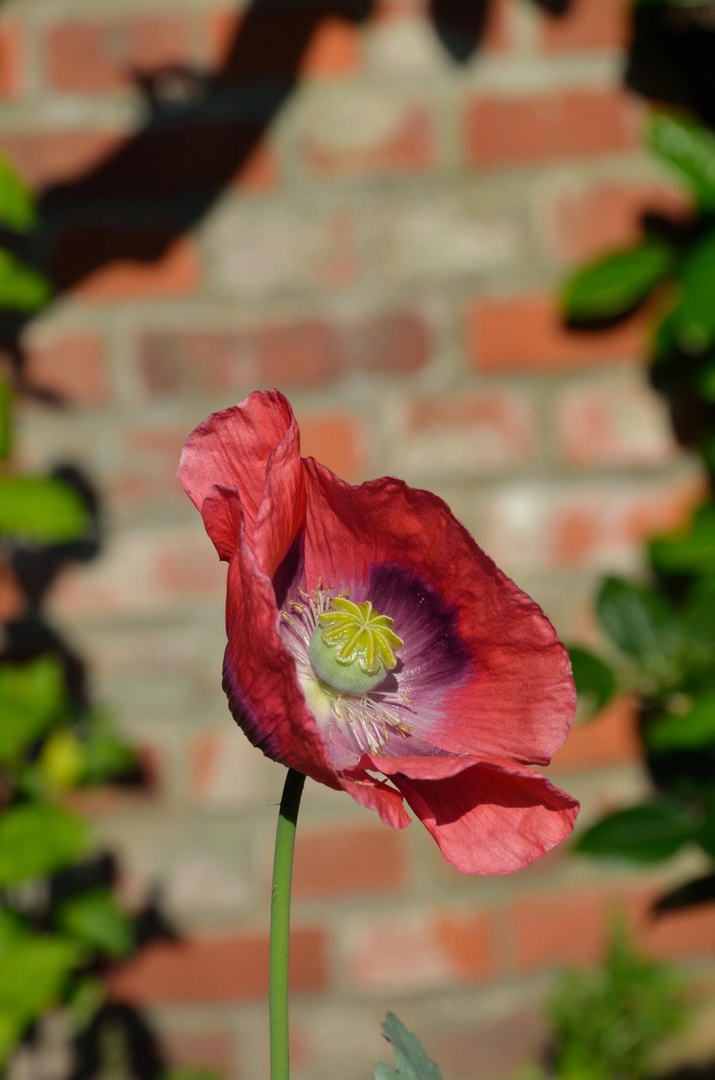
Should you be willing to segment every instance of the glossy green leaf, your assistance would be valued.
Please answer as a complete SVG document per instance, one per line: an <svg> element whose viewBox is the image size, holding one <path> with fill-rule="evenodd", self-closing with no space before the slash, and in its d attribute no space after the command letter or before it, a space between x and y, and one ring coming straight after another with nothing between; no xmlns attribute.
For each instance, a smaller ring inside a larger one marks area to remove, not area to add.
<svg viewBox="0 0 715 1080"><path fill-rule="evenodd" d="M13 885L28 879L47 876L74 860L86 845L88 838L87 826L80 818L62 809L46 804L24 804L5 810L0 817L0 886Z"/></svg>
<svg viewBox="0 0 715 1080"><path fill-rule="evenodd" d="M597 612L602 625L617 646L627 655L638 661L645 671L663 683L669 683L677 674L677 666L682 650L682 638L676 614L664 596L652 589L614 578L605 579L597 600Z"/></svg>
<svg viewBox="0 0 715 1080"><path fill-rule="evenodd" d="M715 137L710 129L690 118L666 112L656 112L649 125L648 138L650 145L661 158L688 180L701 207L708 209L715 209Z"/></svg>
<svg viewBox="0 0 715 1080"><path fill-rule="evenodd" d="M134 938L131 920L121 909L109 890L94 890L74 897L65 903L60 910L57 917L59 927L70 936L114 959L120 959L130 952L134 943Z"/></svg>
<svg viewBox="0 0 715 1080"><path fill-rule="evenodd" d="M0 249L0 309L25 313L32 313L45 306L52 297L52 287L48 279L40 272L20 259L12 253L4 249Z"/></svg>
<svg viewBox="0 0 715 1080"><path fill-rule="evenodd" d="M645 300L655 287L672 270L674 253L671 247L659 240L646 240L638 245L601 257L576 273L568 283L562 295L562 309L568 321L575 324L613 319L626 314Z"/></svg>
<svg viewBox="0 0 715 1080"><path fill-rule="evenodd" d="M605 858L622 859L639 863L657 862L668 858L675 854L685 842L696 839L700 822L696 820L679 804L662 801L633 807L610 814L580 836L576 844L576 850L584 854Z"/></svg>
<svg viewBox="0 0 715 1080"><path fill-rule="evenodd" d="M416 1036L407 1030L398 1018L393 1013L388 1013L386 1021L382 1026L384 1036L392 1044L395 1055L395 1069L383 1063L377 1063L373 1080L442 1080L442 1074L437 1065L427 1057Z"/></svg>
<svg viewBox="0 0 715 1080"><path fill-rule="evenodd" d="M605 707L616 691L617 683L614 672L602 659L589 651L579 647L573 646L568 649L580 708L586 716L593 716Z"/></svg>
<svg viewBox="0 0 715 1080"><path fill-rule="evenodd" d="M0 664L0 714L2 718L0 725L0 764L12 764L26 748L47 731L62 714L66 705L66 691L64 675L60 663L55 657L46 656L25 664Z"/></svg>
<svg viewBox="0 0 715 1080"><path fill-rule="evenodd" d="M0 153L0 225L8 227L17 232L25 232L32 228L37 222L37 214L34 199L29 189L16 170L4 155Z"/></svg>
<svg viewBox="0 0 715 1080"><path fill-rule="evenodd" d="M20 1019L13 1013L0 1009L0 1069L2 1069L8 1061L20 1040L22 1033L23 1025Z"/></svg>
<svg viewBox="0 0 715 1080"><path fill-rule="evenodd" d="M684 352L701 357L715 344L715 231L711 231L696 245L689 255L684 270L680 301L672 316L679 348Z"/></svg>
<svg viewBox="0 0 715 1080"><path fill-rule="evenodd" d="M695 749L715 744L715 689L692 703L691 707L681 715L664 714L657 717L648 724L644 733L646 744L650 750L657 751Z"/></svg>
<svg viewBox="0 0 715 1080"><path fill-rule="evenodd" d="M0 534L6 534L25 540L47 543L65 542L79 538L86 532L89 520L87 509L78 492L58 477L4 475L0 477Z"/></svg>
<svg viewBox="0 0 715 1080"><path fill-rule="evenodd" d="M715 575L715 504L709 503L697 509L686 528L655 539L650 544L650 554L652 565L657 572L664 575L673 574Z"/></svg>

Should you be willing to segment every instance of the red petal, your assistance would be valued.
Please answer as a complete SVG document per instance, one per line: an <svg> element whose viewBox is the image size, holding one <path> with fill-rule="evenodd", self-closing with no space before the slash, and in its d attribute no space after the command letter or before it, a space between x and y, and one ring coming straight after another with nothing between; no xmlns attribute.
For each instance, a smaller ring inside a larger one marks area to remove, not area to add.
<svg viewBox="0 0 715 1080"><path fill-rule="evenodd" d="M313 587L319 577L336 585L367 582L371 569L393 565L413 573L432 588L446 608L454 613L456 634L470 659L469 670L455 687L446 690L441 701L441 719L422 734L444 751L546 764L565 738L575 710L575 693L568 657L549 621L538 606L495 566L451 513L445 502L430 493L413 489L393 478L384 478L352 488L310 458L305 462L307 495L305 557L307 588Z"/></svg>
<svg viewBox="0 0 715 1080"><path fill-rule="evenodd" d="M338 778L342 786L357 802L369 809L376 810L384 822L394 828L402 829L410 825L411 821L403 806L403 797L398 791L381 781L371 777L361 770L352 770L349 776L344 774Z"/></svg>
<svg viewBox="0 0 715 1080"><path fill-rule="evenodd" d="M477 761L467 758L421 758L394 759L370 756L369 765L365 757L360 764L388 774L438 844L445 858L464 873L505 874L522 869L566 838L572 831L579 806L578 802L552 785L546 778L528 768L504 761Z"/></svg>
<svg viewBox="0 0 715 1080"><path fill-rule="evenodd" d="M252 743L272 759L294 768L338 790L340 783L330 765L324 741L313 716L307 706L298 682L293 657L281 640L278 631L279 616L271 579L260 569L248 544L244 541L239 544L238 556L230 561L228 575L227 616L228 641L224 663L224 684L232 714Z"/></svg>
<svg viewBox="0 0 715 1080"><path fill-rule="evenodd" d="M213 487L237 491L243 511L246 539L252 544L262 566L272 575L287 551L303 520L304 500L298 429L288 401L276 391L254 393L238 406L213 414L191 434L184 447L177 475L193 502L202 513L206 497ZM229 537L223 529L218 537L212 532L216 508L205 525L221 556L225 559ZM239 539L236 533L229 552L234 553Z"/></svg>

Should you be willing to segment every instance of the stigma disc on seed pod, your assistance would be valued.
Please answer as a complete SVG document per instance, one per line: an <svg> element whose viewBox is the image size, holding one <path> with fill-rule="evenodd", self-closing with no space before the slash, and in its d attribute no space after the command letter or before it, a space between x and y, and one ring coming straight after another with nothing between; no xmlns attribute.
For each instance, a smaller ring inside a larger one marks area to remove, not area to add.
<svg viewBox="0 0 715 1080"><path fill-rule="evenodd" d="M374 611L370 600L356 603L345 597L333 597L329 610L320 614L310 642L309 658L314 671L327 687L339 693L358 696L378 687L397 664L396 650L405 643L394 631L392 618Z"/></svg>

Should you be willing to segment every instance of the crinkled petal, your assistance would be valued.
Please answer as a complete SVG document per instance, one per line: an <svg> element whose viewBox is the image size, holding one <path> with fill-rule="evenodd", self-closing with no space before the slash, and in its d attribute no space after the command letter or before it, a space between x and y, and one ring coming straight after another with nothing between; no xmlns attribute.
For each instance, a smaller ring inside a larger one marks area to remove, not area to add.
<svg viewBox="0 0 715 1080"><path fill-rule="evenodd" d="M278 391L254 392L240 405L213 414L192 433L184 446L177 475L191 499L201 512L208 493L214 487L237 491L242 507L247 541L252 545L262 567L271 575L288 550L303 520L304 506L303 476L300 458L299 432L289 403ZM226 536L223 531L218 537L212 532L214 517L207 521L204 515L206 528L222 558L226 558Z"/></svg>
<svg viewBox="0 0 715 1080"><path fill-rule="evenodd" d="M228 641L225 654L223 683L233 716L253 744L258 747L270 758L337 789L341 786L330 764L325 744L314 717L307 706L297 678L294 659L278 634L279 615L272 581L259 567L248 542L240 536L237 555L231 560L228 571L227 610L227 627Z"/></svg>
<svg viewBox="0 0 715 1080"><path fill-rule="evenodd" d="M507 874L522 869L563 840L572 832L579 806L577 801L555 787L539 773L508 761L470 759L465 757L435 757L387 758L366 755L359 764L388 775L436 841L446 859L462 872L482 874Z"/></svg>
<svg viewBox="0 0 715 1080"><path fill-rule="evenodd" d="M403 797L400 792L381 781L373 778L362 770L351 770L350 774L343 774L338 778L343 789L362 805L378 812L383 822L395 828L402 829L410 825L411 821L403 806Z"/></svg>
<svg viewBox="0 0 715 1080"><path fill-rule="evenodd" d="M449 615L453 646L440 628L441 639L452 652L454 673L440 684L439 709L430 701L429 729L420 731L435 747L454 754L483 755L545 765L565 738L575 710L575 692L568 657L552 626L540 608L495 566L451 513L447 505L431 493L412 489L397 479L383 478L354 488L311 459L305 460L307 501L305 543L306 580L310 589L321 578L336 584L359 584L377 575L388 579L391 569L425 583L428 592L439 600L440 621ZM443 673L451 669L446 661L439 666ZM431 679L430 698L436 686Z"/></svg>

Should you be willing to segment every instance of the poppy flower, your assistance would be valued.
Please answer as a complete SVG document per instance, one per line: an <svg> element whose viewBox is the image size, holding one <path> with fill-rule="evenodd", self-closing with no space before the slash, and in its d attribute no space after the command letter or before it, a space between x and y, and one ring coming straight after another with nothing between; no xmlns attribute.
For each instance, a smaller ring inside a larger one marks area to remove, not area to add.
<svg viewBox="0 0 715 1080"><path fill-rule="evenodd" d="M213 414L189 436L177 472L222 560L228 561L224 684L233 716L253 744L270 758L350 795L396 829L410 824L405 801L433 836L447 860L466 873L510 873L525 866L571 833L579 804L527 765L546 765L567 734L576 704L568 655L541 609L496 567L438 497L390 477L350 486L312 458L301 459L298 427L288 402L279 392L255 392L238 406Z"/></svg>

